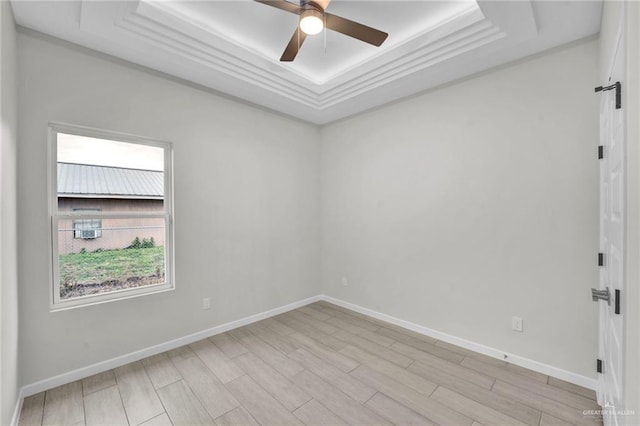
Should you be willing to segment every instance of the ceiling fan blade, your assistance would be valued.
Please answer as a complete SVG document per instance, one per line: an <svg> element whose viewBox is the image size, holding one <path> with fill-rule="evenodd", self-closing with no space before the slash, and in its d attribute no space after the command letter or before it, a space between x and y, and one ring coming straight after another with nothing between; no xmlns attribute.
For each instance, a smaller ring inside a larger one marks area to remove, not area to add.
<svg viewBox="0 0 640 426"><path fill-rule="evenodd" d="M297 4L291 3L285 0L255 0L256 2L264 4L270 6L292 13L297 14L301 14L302 8Z"/></svg>
<svg viewBox="0 0 640 426"><path fill-rule="evenodd" d="M294 60L307 35L307 34L302 31L297 27L293 35L283 53L279 61L286 62L290 62Z"/></svg>
<svg viewBox="0 0 640 426"><path fill-rule="evenodd" d="M380 46L385 41L389 34L370 27L329 13L324 13L327 28L376 46Z"/></svg>

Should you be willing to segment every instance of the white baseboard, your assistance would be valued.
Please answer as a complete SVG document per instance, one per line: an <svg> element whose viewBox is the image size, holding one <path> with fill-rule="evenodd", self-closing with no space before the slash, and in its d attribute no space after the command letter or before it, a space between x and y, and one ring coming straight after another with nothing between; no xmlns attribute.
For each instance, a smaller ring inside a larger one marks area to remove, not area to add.
<svg viewBox="0 0 640 426"><path fill-rule="evenodd" d="M78 380L106 371L170 350L249 324L319 301L322 297L318 295L276 308L213 327L208 329L127 354L84 367L21 387L19 406L23 398L58 386ZM17 406L16 411L20 412Z"/></svg>
<svg viewBox="0 0 640 426"><path fill-rule="evenodd" d="M581 386L591 389L596 390L597 384L597 380L546 364L477 343L438 331L366 308L325 295L321 295L321 300L340 306L413 331L449 343L498 359L507 361L513 364Z"/></svg>

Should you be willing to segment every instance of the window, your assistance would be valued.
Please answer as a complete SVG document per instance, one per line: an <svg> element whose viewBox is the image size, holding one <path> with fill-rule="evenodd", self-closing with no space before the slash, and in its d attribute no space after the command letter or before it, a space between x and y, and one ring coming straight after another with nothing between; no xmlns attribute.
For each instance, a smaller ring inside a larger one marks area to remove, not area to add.
<svg viewBox="0 0 640 426"><path fill-rule="evenodd" d="M101 219L78 219L73 221L74 238L79 239L89 239L100 238L102 235L102 223ZM79 209L75 209L74 207L73 211L82 211L94 213L99 213L101 210Z"/></svg>
<svg viewBox="0 0 640 426"><path fill-rule="evenodd" d="M49 128L51 180L50 212L52 227L52 277L51 306L54 310L168 290L173 288L173 257L171 147L169 143L132 136L67 125L51 124Z"/></svg>

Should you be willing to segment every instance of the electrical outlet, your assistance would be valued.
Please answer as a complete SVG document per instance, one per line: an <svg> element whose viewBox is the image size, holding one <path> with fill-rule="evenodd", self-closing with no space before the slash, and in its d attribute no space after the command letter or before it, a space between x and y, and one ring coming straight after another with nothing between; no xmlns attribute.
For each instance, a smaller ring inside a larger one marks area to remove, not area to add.
<svg viewBox="0 0 640 426"><path fill-rule="evenodd" d="M343 276L342 279L342 285L344 286L348 286L348 282L347 278Z"/></svg>
<svg viewBox="0 0 640 426"><path fill-rule="evenodd" d="M512 317L512 330L520 332L523 332L523 320L521 317L517 317L516 316Z"/></svg>
<svg viewBox="0 0 640 426"><path fill-rule="evenodd" d="M203 310L207 310L210 309L211 305L210 302L210 298L208 297L202 299L202 308Z"/></svg>

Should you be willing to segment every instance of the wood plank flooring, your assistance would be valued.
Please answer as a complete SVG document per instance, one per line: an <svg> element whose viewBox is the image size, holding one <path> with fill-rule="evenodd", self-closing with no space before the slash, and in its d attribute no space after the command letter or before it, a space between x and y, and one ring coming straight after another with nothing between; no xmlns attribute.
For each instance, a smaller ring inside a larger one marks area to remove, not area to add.
<svg viewBox="0 0 640 426"><path fill-rule="evenodd" d="M439 341L325 302L318 302L293 311L68 384L25 398L19 425L257 425L343 425L347 424L448 425L602 425L601 418L583 415L583 410L600 410L593 391Z"/></svg>

